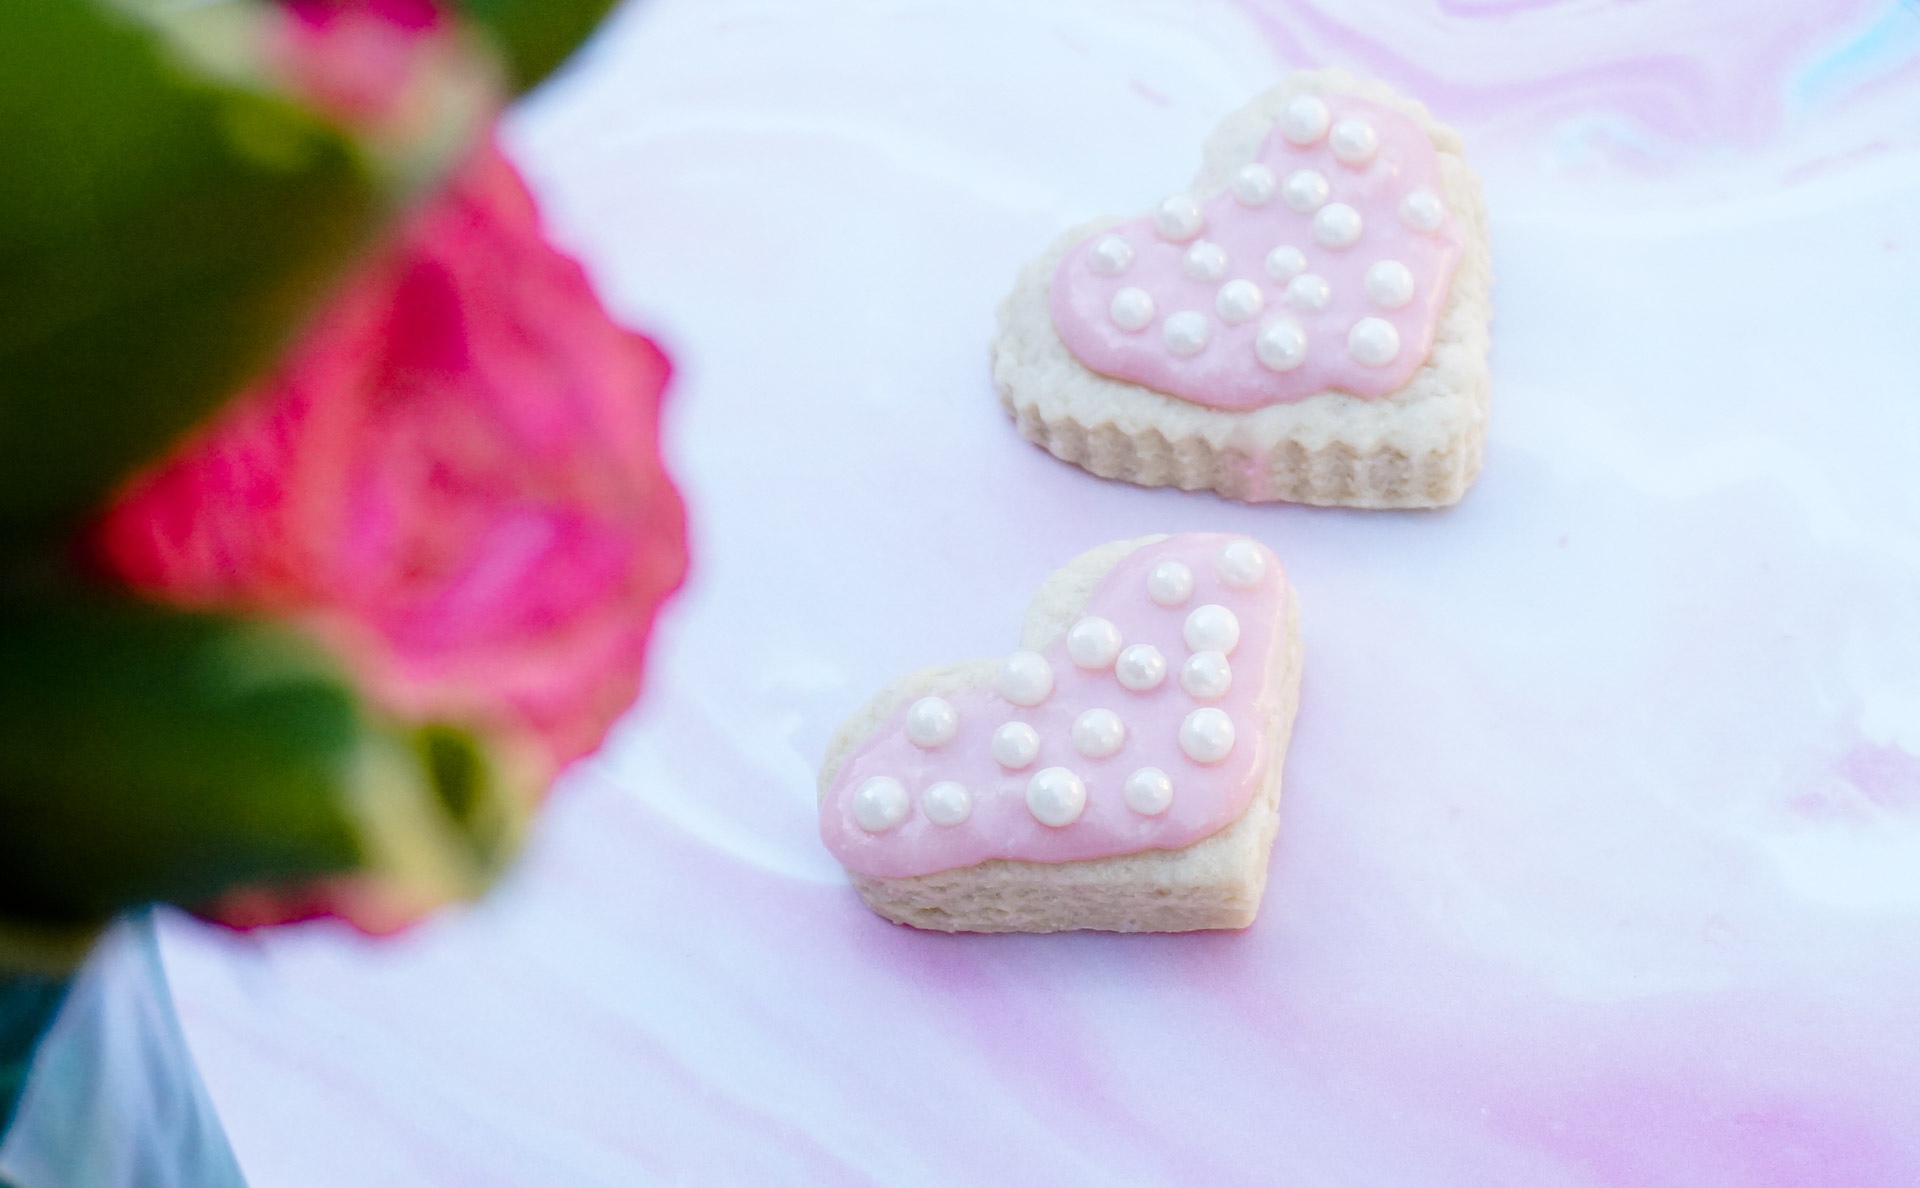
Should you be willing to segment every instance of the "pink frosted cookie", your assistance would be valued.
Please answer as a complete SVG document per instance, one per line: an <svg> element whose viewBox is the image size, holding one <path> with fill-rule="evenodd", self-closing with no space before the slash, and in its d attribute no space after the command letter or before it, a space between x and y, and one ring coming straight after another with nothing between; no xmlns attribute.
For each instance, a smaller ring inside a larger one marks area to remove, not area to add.
<svg viewBox="0 0 1920 1188"><path fill-rule="evenodd" d="M1026 268L1001 308L993 349L995 382L1022 435L1094 473L1146 485L1215 490L1231 498L1369 507L1431 507L1456 503L1478 472L1488 410L1487 332L1491 278L1484 207L1457 134L1385 86L1336 71L1299 72L1226 119L1205 146L1203 167L1189 188L1133 220L1103 219L1072 230Z"/></svg>
<svg viewBox="0 0 1920 1188"><path fill-rule="evenodd" d="M922 670L890 685L835 732L820 777L821 835L869 906L892 921L940 931L1045 932L1075 929L1166 931L1245 927L1259 909L1275 827L1282 766L1297 701L1300 664L1296 601L1277 556L1247 537L1203 533L1117 542L1087 552L1047 579L1030 608L1018 650L1003 657Z"/></svg>

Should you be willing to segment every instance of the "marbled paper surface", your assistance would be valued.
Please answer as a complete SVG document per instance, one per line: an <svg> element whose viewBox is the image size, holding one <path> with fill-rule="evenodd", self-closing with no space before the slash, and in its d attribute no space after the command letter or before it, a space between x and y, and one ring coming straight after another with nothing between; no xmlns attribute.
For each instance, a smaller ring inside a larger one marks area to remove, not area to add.
<svg viewBox="0 0 1920 1188"><path fill-rule="evenodd" d="M693 582L665 621L644 699L601 752L563 780L522 867L489 902L380 945L319 926L243 941L176 923L164 946L186 1032L255 1188L706 1185L1284 1185L1288 1188L1904 1188L1920 1182L1920 178L1920 9L1900 1L1274 0L1270 3L657 0L625 9L574 67L515 113L510 148L616 311L660 333L680 364L669 429L697 532ZM1021 442L996 403L985 354L995 306L1021 264L1073 223L1145 208L1186 184L1213 123L1288 68L1328 63L1384 78L1462 129L1485 182L1495 248L1494 410L1483 478L1457 509L1417 515L1252 506L1104 483ZM1173 530L1250 533L1278 551L1302 597L1307 667L1265 912L1243 935L953 938L912 933L869 915L817 839L813 776L832 726L896 673L1000 650L1038 580L1090 544Z"/></svg>

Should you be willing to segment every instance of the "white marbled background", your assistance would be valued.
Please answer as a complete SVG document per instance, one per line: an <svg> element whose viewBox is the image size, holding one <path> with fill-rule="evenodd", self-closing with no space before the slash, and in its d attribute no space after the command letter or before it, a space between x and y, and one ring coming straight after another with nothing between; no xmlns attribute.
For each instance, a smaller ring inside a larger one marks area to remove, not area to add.
<svg viewBox="0 0 1920 1188"><path fill-rule="evenodd" d="M514 115L509 136L560 241L583 259L618 313L657 333L678 361L670 444L695 514L695 577L663 624L646 696L603 751L562 781L526 862L490 902L383 944L317 925L244 940L173 921L164 950L189 1039L255 1188L703 1185L1283 1185L1287 1188L1899 1188L1920 1182L1920 182L1920 8L1881 0L1274 0L1270 3L657 0L625 9L579 62ZM1462 128L1485 179L1496 243L1495 412L1483 479L1458 509L1427 515L1249 506L1098 482L1021 442L996 405L985 361L993 308L1020 263L1077 220L1138 209L1185 184L1212 123L1289 68L1327 63L1386 78ZM868 916L816 839L812 774L835 721L905 669L1009 649L1030 590L1053 566L1092 543L1181 529L1245 531L1278 549L1303 595L1308 669L1266 911L1244 935L955 939L915 934Z"/></svg>

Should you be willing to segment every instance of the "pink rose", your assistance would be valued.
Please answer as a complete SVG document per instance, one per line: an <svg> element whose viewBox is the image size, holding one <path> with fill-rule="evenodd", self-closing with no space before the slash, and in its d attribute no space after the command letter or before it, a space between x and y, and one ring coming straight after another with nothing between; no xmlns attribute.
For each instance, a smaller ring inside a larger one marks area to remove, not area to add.
<svg viewBox="0 0 1920 1188"><path fill-rule="evenodd" d="M127 482L97 526L92 547L105 571L152 597L185 606L254 610L301 619L344 654L376 702L408 718L454 715L533 735L554 765L590 751L636 695L648 633L659 604L679 584L685 567L684 508L658 457L657 405L670 365L651 341L617 327L603 311L579 266L543 241L532 201L510 166L489 143L336 295L277 367L164 459Z"/></svg>

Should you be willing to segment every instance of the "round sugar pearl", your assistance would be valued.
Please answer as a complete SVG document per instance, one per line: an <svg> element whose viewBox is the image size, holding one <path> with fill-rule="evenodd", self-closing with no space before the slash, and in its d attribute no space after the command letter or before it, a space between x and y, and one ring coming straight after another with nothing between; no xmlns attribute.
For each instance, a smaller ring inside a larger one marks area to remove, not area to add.
<svg viewBox="0 0 1920 1188"><path fill-rule="evenodd" d="M1179 561L1169 560L1158 563L1149 573L1147 586L1149 598L1159 606L1173 606L1181 603L1191 596L1194 585L1193 575L1189 567Z"/></svg>
<svg viewBox="0 0 1920 1188"><path fill-rule="evenodd" d="M1304 362L1307 352L1307 340L1304 330L1297 322L1281 319L1272 322L1262 328L1255 341L1256 356L1262 365L1276 372L1285 372L1295 369Z"/></svg>
<svg viewBox="0 0 1920 1188"><path fill-rule="evenodd" d="M1194 763L1213 764L1222 761L1231 753L1235 740L1235 728L1229 716L1219 708L1207 707L1192 711L1183 722L1179 734L1180 747Z"/></svg>
<svg viewBox="0 0 1920 1188"><path fill-rule="evenodd" d="M1216 604L1208 604L1197 608L1189 614L1183 627L1183 637L1189 649L1194 652L1213 651L1231 654L1238 642L1240 630L1236 615L1227 607Z"/></svg>
<svg viewBox="0 0 1920 1188"><path fill-rule="evenodd" d="M1223 547L1215 560L1215 573L1225 585L1237 589L1250 589L1258 585L1264 576L1267 566L1265 557L1259 546L1249 539L1233 540Z"/></svg>
<svg viewBox="0 0 1920 1188"><path fill-rule="evenodd" d="M1383 366L1393 361L1399 353L1400 341L1398 332L1392 324L1380 318L1370 317L1361 320L1352 327L1348 339L1349 352L1355 360L1366 366Z"/></svg>
<svg viewBox="0 0 1920 1188"><path fill-rule="evenodd" d="M910 741L920 748L934 748L950 740L958 730L958 714L950 703L939 697L929 696L921 698L912 704L906 715L906 732Z"/></svg>
<svg viewBox="0 0 1920 1188"><path fill-rule="evenodd" d="M1026 722L1007 722L996 730L992 738L991 748L994 759L1001 766L1010 770L1017 770L1027 767L1036 759L1040 749L1040 738L1035 728Z"/></svg>
<svg viewBox="0 0 1920 1188"><path fill-rule="evenodd" d="M1076 718L1071 729L1071 736L1076 749L1084 756L1096 759L1108 757L1117 752L1124 743L1126 736L1125 724L1114 711L1102 708L1086 710Z"/></svg>
<svg viewBox="0 0 1920 1188"><path fill-rule="evenodd" d="M998 689L1006 699L1016 705L1029 707L1042 703L1052 693L1054 682L1050 665L1044 657L1037 653L1023 650L1013 653L1003 662L998 678Z"/></svg>
<svg viewBox="0 0 1920 1188"><path fill-rule="evenodd" d="M1329 138L1329 149L1338 160L1351 167L1359 167L1372 160L1379 148L1379 139L1375 128L1366 120L1356 117L1348 117L1333 125Z"/></svg>
<svg viewBox="0 0 1920 1188"><path fill-rule="evenodd" d="M1190 247L1182 259L1183 272L1191 279L1209 282L1217 280L1225 273L1228 262L1225 251L1217 244L1204 240L1198 240Z"/></svg>
<svg viewBox="0 0 1920 1188"><path fill-rule="evenodd" d="M1204 216L1198 203L1188 195L1175 195L1164 200L1154 211L1154 226L1162 237L1173 242L1183 242L1196 236L1204 225Z"/></svg>
<svg viewBox="0 0 1920 1188"><path fill-rule="evenodd" d="M1446 209L1441 199L1431 192L1423 189L1416 189L1408 193L1399 205L1399 216L1406 225L1420 232L1430 233L1438 229L1444 220Z"/></svg>
<svg viewBox="0 0 1920 1188"><path fill-rule="evenodd" d="M898 780L883 776L866 779L855 791L851 801L852 814L860 828L870 833L884 832L903 821L911 808L908 792Z"/></svg>
<svg viewBox="0 0 1920 1188"><path fill-rule="evenodd" d="M1408 305L1414 294L1414 278L1406 265L1396 260L1381 260L1370 266L1364 278L1364 288L1370 300L1386 308L1395 309Z"/></svg>
<svg viewBox="0 0 1920 1188"><path fill-rule="evenodd" d="M1267 203L1272 197L1276 187L1276 179L1271 169L1261 163L1251 163L1237 171L1231 183L1231 189L1237 201L1246 207L1258 207Z"/></svg>
<svg viewBox="0 0 1920 1188"><path fill-rule="evenodd" d="M1173 784L1167 773L1157 767L1144 767L1132 772L1123 785L1123 799L1130 809L1144 816L1157 816L1166 811L1173 799Z"/></svg>
<svg viewBox="0 0 1920 1188"><path fill-rule="evenodd" d="M1224 322L1235 325L1245 322L1258 315L1264 307L1265 301L1264 295L1258 286L1250 280L1238 279L1228 283L1221 288L1216 298L1216 311Z"/></svg>
<svg viewBox="0 0 1920 1188"><path fill-rule="evenodd" d="M1191 310L1174 313L1168 317L1163 326L1163 340L1169 351L1180 357L1190 357L1197 354L1206 347L1210 337L1210 326L1204 314Z"/></svg>
<svg viewBox="0 0 1920 1188"><path fill-rule="evenodd" d="M1291 100L1283 109L1278 122L1284 138L1297 146L1306 146L1317 142L1328 130L1330 114L1324 102L1314 95L1300 95Z"/></svg>
<svg viewBox="0 0 1920 1188"><path fill-rule="evenodd" d="M928 819L938 826L951 827L965 822L970 816L972 805L971 795L963 785L950 781L942 781L929 786L922 795L922 808Z"/></svg>
<svg viewBox="0 0 1920 1188"><path fill-rule="evenodd" d="M1182 690L1195 699L1202 701L1215 701L1225 696L1231 689L1232 675L1229 661L1223 653L1211 650L1199 652L1191 656L1183 666L1179 679Z"/></svg>
<svg viewBox="0 0 1920 1188"><path fill-rule="evenodd" d="M1086 807L1086 789L1080 778L1064 767L1050 767L1035 774L1028 783L1025 797L1030 813L1043 824L1055 828L1070 825L1080 817Z"/></svg>
<svg viewBox="0 0 1920 1188"><path fill-rule="evenodd" d="M1331 287L1327 280L1318 274L1308 273L1295 277L1289 282L1284 297L1288 304L1306 311L1317 312L1325 310L1331 302Z"/></svg>
<svg viewBox="0 0 1920 1188"><path fill-rule="evenodd" d="M1118 275L1129 267L1134 257L1134 250L1127 241L1115 235L1106 235L1096 241L1088 251L1088 264L1091 270L1097 274L1107 276Z"/></svg>
<svg viewBox="0 0 1920 1188"><path fill-rule="evenodd" d="M1082 618L1073 624L1067 635L1067 649L1069 656L1078 667L1093 670L1104 669L1113 663L1122 646L1121 634L1117 626L1107 619L1091 616Z"/></svg>
<svg viewBox="0 0 1920 1188"><path fill-rule="evenodd" d="M1136 287L1128 287L1120 290L1115 294L1110 306L1110 315L1114 323L1124 331L1134 332L1144 329L1152 320L1156 311L1153 299L1143 290Z"/></svg>
<svg viewBox="0 0 1920 1188"><path fill-rule="evenodd" d="M1309 214L1319 209L1327 202L1330 195L1330 184L1324 175L1315 170L1303 169L1294 172L1288 176L1281 190L1282 200L1289 209L1301 214Z"/></svg>
<svg viewBox="0 0 1920 1188"><path fill-rule="evenodd" d="M1359 212L1351 206L1344 203L1332 203L1319 209L1313 218L1312 231L1315 241L1322 246L1336 249L1350 246L1360 238L1363 230L1363 221Z"/></svg>
<svg viewBox="0 0 1920 1188"><path fill-rule="evenodd" d="M1277 281L1287 282L1305 272L1308 265L1304 253L1296 247L1283 245L1273 249L1265 258L1265 267L1268 275Z"/></svg>
<svg viewBox="0 0 1920 1188"><path fill-rule="evenodd" d="M1134 644L1121 652L1115 667L1116 678L1123 687L1133 692L1145 692L1157 687L1164 681L1167 671L1166 659L1158 648L1148 644Z"/></svg>

